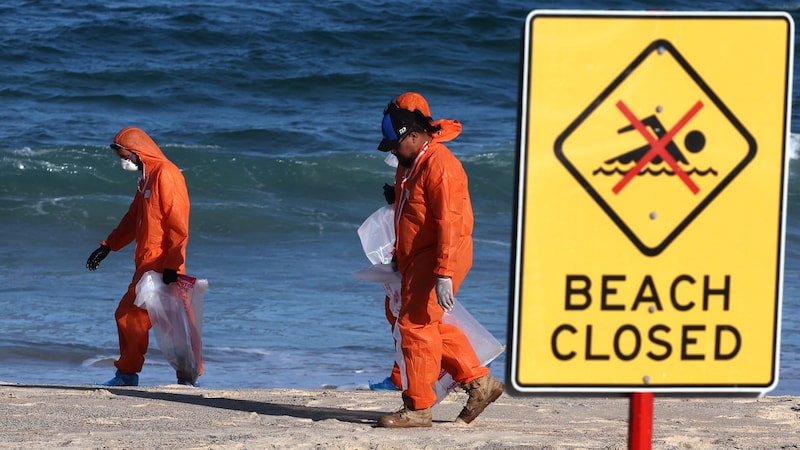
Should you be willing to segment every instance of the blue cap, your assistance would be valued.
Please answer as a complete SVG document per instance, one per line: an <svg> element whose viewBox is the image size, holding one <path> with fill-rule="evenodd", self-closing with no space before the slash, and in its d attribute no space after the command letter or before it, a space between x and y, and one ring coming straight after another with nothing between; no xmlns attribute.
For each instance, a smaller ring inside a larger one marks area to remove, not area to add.
<svg viewBox="0 0 800 450"><path fill-rule="evenodd" d="M415 113L398 107L393 103L387 107L383 118L381 127L383 138L378 146L378 150L386 152L395 149L399 144L400 139L407 135L411 130L411 126L414 124L416 117Z"/></svg>

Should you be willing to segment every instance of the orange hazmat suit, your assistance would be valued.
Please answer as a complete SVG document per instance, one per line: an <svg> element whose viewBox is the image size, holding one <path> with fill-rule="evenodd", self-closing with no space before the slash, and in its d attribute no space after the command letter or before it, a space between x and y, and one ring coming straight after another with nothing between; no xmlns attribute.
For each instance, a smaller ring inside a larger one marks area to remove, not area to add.
<svg viewBox="0 0 800 450"><path fill-rule="evenodd" d="M468 339L457 327L441 323L444 312L438 302L435 290L437 276L451 277L454 295L472 266L472 249L473 213L468 188L467 176L460 162L443 143L457 137L461 131L460 122L453 120L439 120L432 123L442 127L419 152L411 167L398 166L395 178L396 255L398 268L402 276L401 294L402 298L398 321L408 383L403 394L413 409L426 409L437 403L433 386L443 368L459 383L467 383L489 373L488 367L482 367Z"/></svg>
<svg viewBox="0 0 800 450"><path fill-rule="evenodd" d="M136 285L144 273L151 270L161 273L166 269L172 269L185 274L185 259L188 234L190 203L185 181L182 172L167 159L155 142L141 129L129 127L120 131L114 138L114 142L137 154L143 164L142 176L138 183L138 189L128 210L117 226L102 243L115 252L135 240L136 244L134 255L135 272L127 291L122 298L115 313L119 337L120 357L115 363L116 368L125 373L141 372L149 342L149 332L151 325L147 311L134 305Z"/></svg>

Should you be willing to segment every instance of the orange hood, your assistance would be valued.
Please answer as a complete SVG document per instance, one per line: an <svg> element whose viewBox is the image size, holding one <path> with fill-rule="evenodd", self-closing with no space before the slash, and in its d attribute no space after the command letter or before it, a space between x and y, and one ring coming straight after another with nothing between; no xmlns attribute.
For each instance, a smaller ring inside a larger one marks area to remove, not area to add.
<svg viewBox="0 0 800 450"><path fill-rule="evenodd" d="M133 151L136 153L146 166L153 166L168 159L166 157L158 146L148 134L139 128L133 127L126 127L119 132L115 137L113 142Z"/></svg>
<svg viewBox="0 0 800 450"><path fill-rule="evenodd" d="M442 119L432 122L432 125L437 126L441 126L441 129L433 134L434 141L443 142L447 142L451 141L460 135L462 128L461 123L457 120Z"/></svg>

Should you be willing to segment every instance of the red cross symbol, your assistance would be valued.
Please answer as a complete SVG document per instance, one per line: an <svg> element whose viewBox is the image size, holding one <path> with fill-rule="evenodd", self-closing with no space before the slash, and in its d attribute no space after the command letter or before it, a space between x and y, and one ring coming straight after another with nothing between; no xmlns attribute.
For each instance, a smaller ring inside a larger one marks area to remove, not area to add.
<svg viewBox="0 0 800 450"><path fill-rule="evenodd" d="M674 127L658 140L650 133L646 127L631 111L620 99L616 105L621 112L650 144L650 149L646 153L637 163L634 168L628 171L622 179L613 187L612 191L617 194L654 158L659 155L673 170L695 195L699 190L699 187L693 182L689 176L678 164L669 152L665 150L665 145L672 141L673 138L703 106L702 102L698 101L681 119Z"/></svg>

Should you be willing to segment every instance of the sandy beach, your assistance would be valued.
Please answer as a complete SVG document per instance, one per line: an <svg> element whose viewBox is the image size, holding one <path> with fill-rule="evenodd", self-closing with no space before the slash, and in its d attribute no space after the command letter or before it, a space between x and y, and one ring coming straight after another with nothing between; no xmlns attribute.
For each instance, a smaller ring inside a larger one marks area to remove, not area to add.
<svg viewBox="0 0 800 450"><path fill-rule="evenodd" d="M400 408L400 395L394 392L271 389L243 390L204 389L179 386L108 388L93 386L69 386L1 384L0 393L0 448L92 448L115 449L152 448L189 449L284 449L540 449L627 448L629 401L626 397L514 397L504 394L470 425L453 423L466 398L465 392L454 392L434 409L434 423L431 429L384 429L374 427L377 417ZM762 398L655 398L652 445L654 449L793 448L800 446L800 399L792 396L769 396Z"/></svg>

